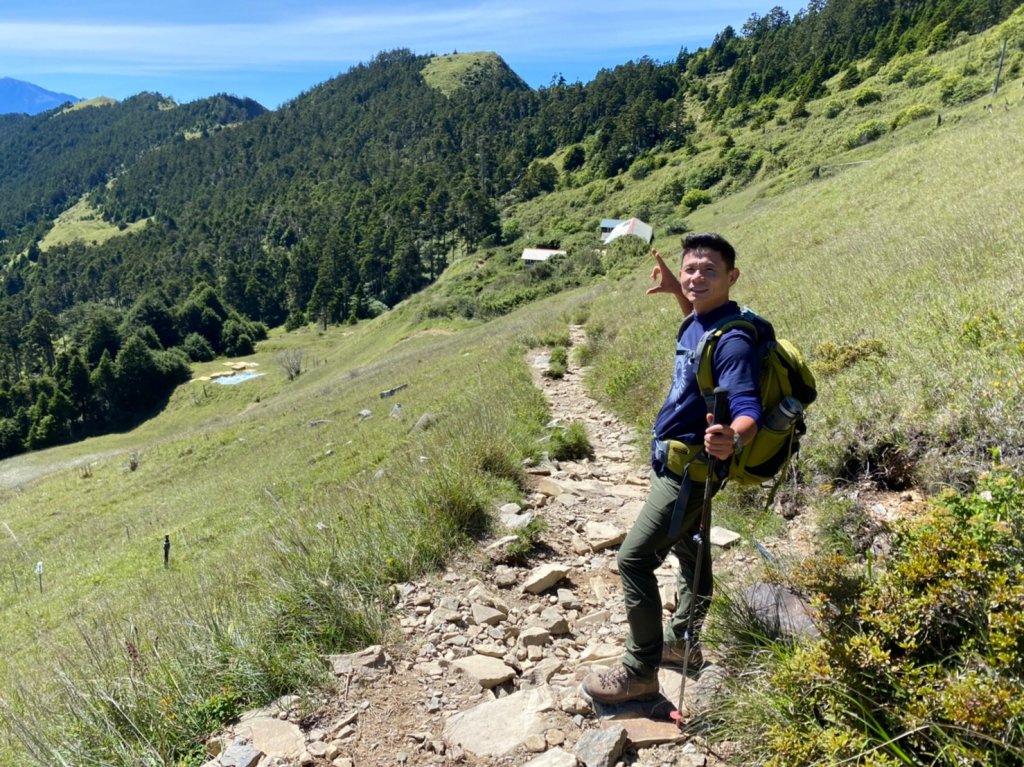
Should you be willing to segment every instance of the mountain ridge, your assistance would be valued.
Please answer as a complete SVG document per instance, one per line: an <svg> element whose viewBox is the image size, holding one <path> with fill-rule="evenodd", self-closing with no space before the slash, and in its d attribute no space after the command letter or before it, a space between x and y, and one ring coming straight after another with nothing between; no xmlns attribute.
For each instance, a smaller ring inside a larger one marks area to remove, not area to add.
<svg viewBox="0 0 1024 767"><path fill-rule="evenodd" d="M19 113L34 115L57 107L69 102L73 104L83 100L79 97L68 94L51 91L29 82L7 77L0 77L0 114Z"/></svg>

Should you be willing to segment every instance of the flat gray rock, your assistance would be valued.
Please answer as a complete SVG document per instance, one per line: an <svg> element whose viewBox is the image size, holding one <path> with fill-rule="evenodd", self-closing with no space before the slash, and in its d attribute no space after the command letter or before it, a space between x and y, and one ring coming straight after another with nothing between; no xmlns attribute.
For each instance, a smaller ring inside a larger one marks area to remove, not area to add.
<svg viewBox="0 0 1024 767"><path fill-rule="evenodd" d="M724 548L728 548L734 545L743 538L741 535L724 527L712 526L710 533L710 542L714 545Z"/></svg>
<svg viewBox="0 0 1024 767"><path fill-rule="evenodd" d="M529 573L523 583L522 587L525 592L533 594L539 594L555 585L568 575L569 568L559 564L547 564L536 568Z"/></svg>
<svg viewBox="0 0 1024 767"><path fill-rule="evenodd" d="M577 767L577 759L575 755L567 752L560 748L552 748L529 762L523 767Z"/></svg>
<svg viewBox="0 0 1024 767"><path fill-rule="evenodd" d="M473 655L455 661L452 665L478 682L482 687L489 689L505 682L516 676L515 670L509 667L500 659L483 655Z"/></svg>
<svg viewBox="0 0 1024 767"><path fill-rule="evenodd" d="M585 731L577 742L574 751L576 757L588 767L613 767L622 753L626 744L628 735L624 727L618 725L606 729Z"/></svg>
<svg viewBox="0 0 1024 767"><path fill-rule="evenodd" d="M444 739L451 746L460 745L464 749L481 757L490 756L503 756L517 749L532 735L543 735L551 726L552 719L551 714L555 709L555 700L549 688L542 687L517 692L509 696L480 704L470 709L452 715L445 724Z"/></svg>

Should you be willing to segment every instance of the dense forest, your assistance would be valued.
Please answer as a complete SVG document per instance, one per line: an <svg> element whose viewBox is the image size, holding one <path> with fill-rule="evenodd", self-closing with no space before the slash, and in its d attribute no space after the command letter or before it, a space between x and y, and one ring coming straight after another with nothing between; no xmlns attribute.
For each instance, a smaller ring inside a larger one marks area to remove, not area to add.
<svg viewBox="0 0 1024 767"><path fill-rule="evenodd" d="M860 75L858 60L877 68L896 55L936 49L1002 20L1019 4L1016 0L817 0L792 17L780 7L750 18L740 31L725 28L708 47L663 63L644 58L602 71L588 84L558 81L532 91L500 62L470 86L445 92L427 83L422 72L432 59L402 49L384 53L271 112L250 100L219 96L183 105L146 92L120 103L0 118L0 242L4 260L0 309L0 457L77 438L146 416L188 375L188 361L249 353L270 326L353 321L373 315L432 282L457 250L469 251L516 237L499 223L504 206L553 190L563 174L583 168L595 178L608 178L649 160L652 150L686 148L697 120L756 121L774 99L808 100L839 72L852 85ZM84 199L114 227L146 222L139 231L102 242L39 247L57 215ZM677 199L690 190L683 183L670 191ZM718 178L689 181L700 188ZM558 151L562 170L549 160Z"/></svg>

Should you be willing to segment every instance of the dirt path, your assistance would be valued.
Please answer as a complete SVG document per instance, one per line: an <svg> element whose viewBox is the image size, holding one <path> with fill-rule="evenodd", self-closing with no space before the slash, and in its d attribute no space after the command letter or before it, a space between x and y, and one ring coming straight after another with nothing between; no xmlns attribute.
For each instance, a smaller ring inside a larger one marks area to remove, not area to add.
<svg viewBox="0 0 1024 767"><path fill-rule="evenodd" d="M264 720L299 723L305 754L281 754L276 764L348 767L375 765L530 765L534 767L574 767L578 762L595 763L587 750L609 724L599 719L578 693L580 679L594 667L608 667L619 660L627 630L614 553L647 496L647 468L637 463L634 432L585 394L582 371L572 366L562 380L544 377L537 349L528 355L528 363L551 406L551 429L573 422L584 423L596 455L592 460L547 463L530 470L530 491L523 507L512 503L499 511L510 528L538 517L546 527L539 550L520 566L503 554L514 535L489 541L436 577L399 586L394 609L402 634L382 648L337 660L339 690L313 714L304 714L289 701L282 701L282 709L260 712ZM639 746L633 732L624 752L611 761L639 765L723 765L697 738L683 737L673 724L662 722L661 733ZM256 745L266 744L250 718L222 740L224 747L250 736ZM662 691L672 701L679 692L679 671L662 670ZM673 591L673 570L668 564L658 573L666 594ZM687 700L702 693L697 679L687 687ZM550 584L536 581L544 567L553 572ZM574 345L584 341L581 328L571 328ZM214 759L208 767L225 767L230 763Z"/></svg>
<svg viewBox="0 0 1024 767"><path fill-rule="evenodd" d="M117 449L54 462L49 457L51 451L43 450L12 457L0 461L0 491L12 491L30 482L53 473L86 466L129 451L125 449Z"/></svg>

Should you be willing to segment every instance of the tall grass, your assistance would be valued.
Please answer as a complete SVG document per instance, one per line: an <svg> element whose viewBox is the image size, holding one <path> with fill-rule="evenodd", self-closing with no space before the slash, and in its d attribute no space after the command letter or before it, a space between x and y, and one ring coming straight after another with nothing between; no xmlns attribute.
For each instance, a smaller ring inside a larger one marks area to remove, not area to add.
<svg viewBox="0 0 1024 767"><path fill-rule="evenodd" d="M313 690L330 681L320 654L352 650L387 637L389 586L434 568L489 526L491 508L522 493L524 461L538 455L546 412L514 339L533 323L508 322L497 333L406 335L353 376L324 359L294 383L235 416L169 441L163 436L145 449L139 471L126 472L98 461L87 479L70 472L25 487L7 506L32 508L46 495L68 502L84 491L92 496L95 516L84 540L71 546L60 516L42 525L16 515L13 528L34 558L43 549L42 534L51 529L55 545L64 545L63 558L43 554L56 579L43 593L4 591L7 604L21 604L32 617L54 610L20 654L9 653L0 709L5 743L0 764L200 764L204 739L231 715L290 691ZM175 531L169 570L141 566L115 514L128 497L144 507L186 510L193 521ZM95 571L119 586L116 600L88 587L91 581L69 577L63 565L83 560L77 545L94 550ZM167 417L213 408L224 398L230 412L236 392L214 392L198 401L179 401ZM403 380L409 384L400 397L382 401L376 394ZM57 626L56 611L77 615L72 626ZM4 612L4 630L13 636L15 611ZM377 412L362 422L355 413L368 404ZM547 311L533 313L539 323L552 323ZM221 507L214 486L231 499ZM201 557L192 539L211 549Z"/></svg>

